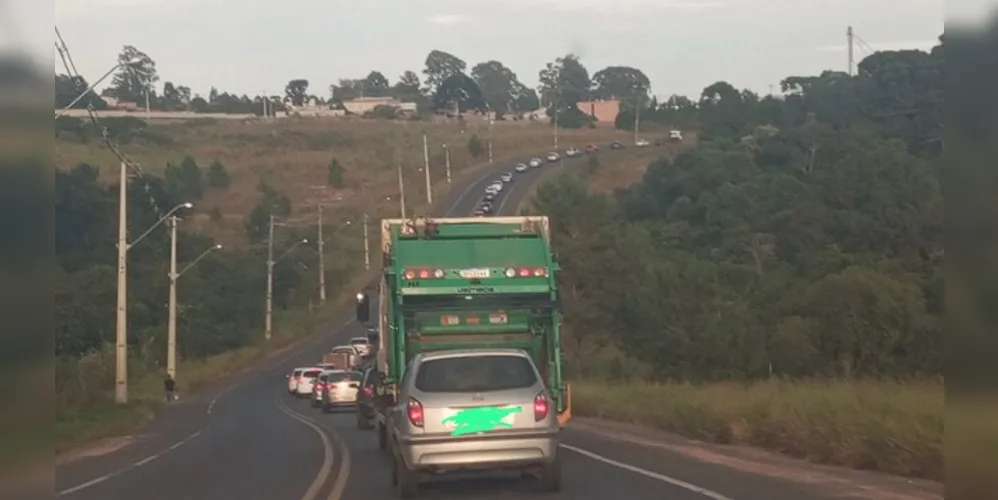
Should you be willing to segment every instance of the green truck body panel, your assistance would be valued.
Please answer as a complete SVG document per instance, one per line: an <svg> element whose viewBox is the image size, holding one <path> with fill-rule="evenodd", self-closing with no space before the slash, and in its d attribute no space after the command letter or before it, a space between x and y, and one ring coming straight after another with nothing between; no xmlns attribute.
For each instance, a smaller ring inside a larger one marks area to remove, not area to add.
<svg viewBox="0 0 998 500"><path fill-rule="evenodd" d="M425 219L409 220L382 220L383 275L380 288L379 317L380 344L377 355L378 368L386 377L386 386L393 390L411 359L419 352L475 348L518 348L527 351L538 365L561 411L566 403L565 388L561 373L562 357L559 334L559 302L557 284L558 267L549 244L548 219L543 216Z"/></svg>

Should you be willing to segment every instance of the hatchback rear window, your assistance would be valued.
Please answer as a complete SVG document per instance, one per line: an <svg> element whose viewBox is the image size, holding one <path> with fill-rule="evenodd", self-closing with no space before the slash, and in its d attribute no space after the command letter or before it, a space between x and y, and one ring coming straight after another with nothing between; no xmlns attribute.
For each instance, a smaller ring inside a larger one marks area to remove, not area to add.
<svg viewBox="0 0 998 500"><path fill-rule="evenodd" d="M367 339L363 339L360 338L356 339L352 339L349 344L356 345L366 345L367 343Z"/></svg>
<svg viewBox="0 0 998 500"><path fill-rule="evenodd" d="M294 370L293 375L295 377L300 377L300 376L302 372L301 370Z"/></svg>
<svg viewBox="0 0 998 500"><path fill-rule="evenodd" d="M415 387L421 392L478 392L497 391L532 387L537 381L537 375L530 361L522 356L492 355L433 359L421 364L415 378Z"/></svg>
<svg viewBox="0 0 998 500"><path fill-rule="evenodd" d="M342 373L332 373L327 375L328 381L333 383L346 381L351 382L360 382L362 377L360 373L354 372L344 372Z"/></svg>
<svg viewBox="0 0 998 500"><path fill-rule="evenodd" d="M315 378L322 372L319 370L308 370L310 371L305 371L303 374L304 377L309 378Z"/></svg>

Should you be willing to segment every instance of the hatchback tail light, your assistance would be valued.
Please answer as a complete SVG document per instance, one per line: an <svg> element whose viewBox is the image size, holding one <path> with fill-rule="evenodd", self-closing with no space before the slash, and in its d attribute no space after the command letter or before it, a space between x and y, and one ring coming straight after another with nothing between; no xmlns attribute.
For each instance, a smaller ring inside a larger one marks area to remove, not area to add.
<svg viewBox="0 0 998 500"><path fill-rule="evenodd" d="M412 425L419 428L423 428L424 424L424 413L422 404L417 400L410 397L407 404L407 415L409 420Z"/></svg>
<svg viewBox="0 0 998 500"><path fill-rule="evenodd" d="M535 396L533 407L535 421L540 421L547 417L549 410L549 399L545 393L541 392Z"/></svg>

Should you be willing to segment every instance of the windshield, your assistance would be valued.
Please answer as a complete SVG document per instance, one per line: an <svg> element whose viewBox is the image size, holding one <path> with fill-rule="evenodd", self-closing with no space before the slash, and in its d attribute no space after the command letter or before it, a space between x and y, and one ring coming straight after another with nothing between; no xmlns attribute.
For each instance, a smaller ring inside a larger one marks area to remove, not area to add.
<svg viewBox="0 0 998 500"><path fill-rule="evenodd" d="M448 392L453 393L498 391L531 387L537 382L537 376L532 364L528 359L522 356L500 355L490 355L434 359L421 364L416 375L415 386L421 392Z"/></svg>

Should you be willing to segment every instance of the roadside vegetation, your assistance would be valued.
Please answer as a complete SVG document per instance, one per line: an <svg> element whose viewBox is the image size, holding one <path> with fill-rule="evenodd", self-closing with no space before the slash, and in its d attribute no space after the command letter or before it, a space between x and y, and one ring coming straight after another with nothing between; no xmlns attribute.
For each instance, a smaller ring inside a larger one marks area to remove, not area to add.
<svg viewBox="0 0 998 500"><path fill-rule="evenodd" d="M721 81L707 87L699 98L676 97L641 112L643 123L698 130L698 148L651 162L638 183L613 191L592 186L593 174L581 171L566 173L539 187L529 209L550 216L562 268L566 354L577 414L636 422L704 440L764 447L819 462L941 480L943 476L944 397L941 378L943 325L942 73L942 45L928 53L917 51L879 52L860 62L857 77L830 70L814 77L789 77L782 82L783 97L761 97ZM624 129L634 122L623 113L618 123Z"/></svg>

